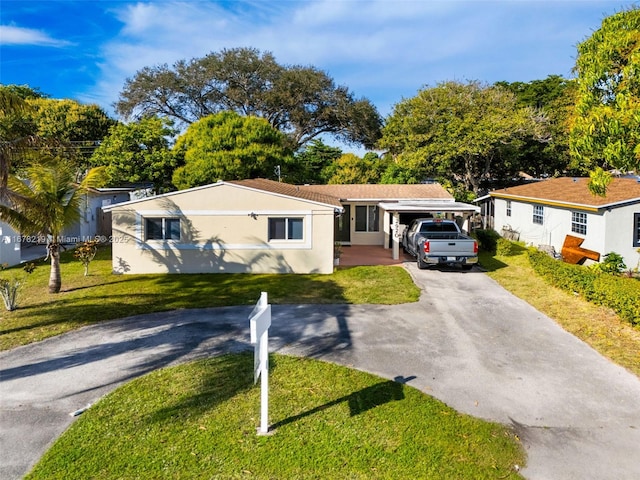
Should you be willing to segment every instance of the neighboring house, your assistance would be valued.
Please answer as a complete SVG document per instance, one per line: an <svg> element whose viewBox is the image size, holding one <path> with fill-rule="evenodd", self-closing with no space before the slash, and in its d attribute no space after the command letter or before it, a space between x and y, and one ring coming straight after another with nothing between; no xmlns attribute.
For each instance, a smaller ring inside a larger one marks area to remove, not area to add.
<svg viewBox="0 0 640 480"><path fill-rule="evenodd" d="M3 222L0 222L0 265L12 266L20 263L21 259L21 238L20 234L7 224Z"/></svg>
<svg viewBox="0 0 640 480"><path fill-rule="evenodd" d="M129 201L133 192L137 190L137 187L118 187L114 188L93 188L83 195L82 205L80 211L80 220L64 231L62 237L62 243L75 245L77 243L100 237L107 241L111 234L111 218L109 214L103 211L103 208L112 205Z"/></svg>
<svg viewBox="0 0 640 480"><path fill-rule="evenodd" d="M552 246L559 254L568 237L576 237L582 241L580 247L600 254L600 258L611 251L622 255L627 266L636 267L639 257L637 250L640 246L640 180L633 178L615 178L608 187L606 197L593 196L587 188L589 178L577 178L561 177L489 192L494 203L494 222L496 231L514 236L528 244Z"/></svg>
<svg viewBox="0 0 640 480"><path fill-rule="evenodd" d="M105 207L112 215L113 241L113 269L120 273L198 273L202 272L249 273L333 273L334 241L349 245L378 245L392 248L396 259L400 226L419 216L447 216L451 218L478 211L478 207L457 203L439 184L407 185L346 185L298 186L262 179L223 182Z"/></svg>

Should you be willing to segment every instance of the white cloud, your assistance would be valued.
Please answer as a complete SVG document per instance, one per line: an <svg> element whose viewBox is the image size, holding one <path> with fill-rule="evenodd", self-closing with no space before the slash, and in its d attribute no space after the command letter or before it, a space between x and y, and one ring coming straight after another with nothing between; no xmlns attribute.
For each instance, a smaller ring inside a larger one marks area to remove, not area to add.
<svg viewBox="0 0 640 480"><path fill-rule="evenodd" d="M40 30L18 27L11 25L0 25L0 42L4 45L24 45L35 46L58 47L65 47L73 44L70 42L53 38L44 32Z"/></svg>
<svg viewBox="0 0 640 480"><path fill-rule="evenodd" d="M603 13L575 16L585 2L494 1L335 0L270 2L256 0L220 3L207 1L185 2L122 3L114 13L124 26L117 35L102 46L102 77L93 94L114 102L125 81L143 67L199 57L225 48L250 47L272 52L279 63L310 65L325 70L340 84L348 86L357 96L368 96L385 115L393 104L408 96L413 96L420 88L447 80L526 81L545 78L549 74L568 75L573 64L575 45L599 25Z"/></svg>

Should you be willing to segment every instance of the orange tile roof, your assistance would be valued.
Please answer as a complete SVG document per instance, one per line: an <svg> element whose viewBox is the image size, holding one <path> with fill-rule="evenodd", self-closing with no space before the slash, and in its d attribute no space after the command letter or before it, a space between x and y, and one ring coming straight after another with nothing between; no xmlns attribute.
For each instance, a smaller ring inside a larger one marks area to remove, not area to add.
<svg viewBox="0 0 640 480"><path fill-rule="evenodd" d="M334 196L342 200L412 200L421 199L425 200L434 199L453 199L453 196L449 193L439 184L435 183L431 184L363 184L329 185L301 185L299 189Z"/></svg>
<svg viewBox="0 0 640 480"><path fill-rule="evenodd" d="M595 208L602 208L628 202L640 201L640 182L632 178L614 178L607 190L606 197L595 196L590 193L587 186L589 178L582 178L561 177L493 191L489 193L491 197L522 199L541 204L562 204Z"/></svg>
<svg viewBox="0 0 640 480"><path fill-rule="evenodd" d="M268 192L302 199L333 206L341 208L342 206L338 198L333 196L312 191L305 190L297 186L281 182L258 178L224 182L234 184Z"/></svg>

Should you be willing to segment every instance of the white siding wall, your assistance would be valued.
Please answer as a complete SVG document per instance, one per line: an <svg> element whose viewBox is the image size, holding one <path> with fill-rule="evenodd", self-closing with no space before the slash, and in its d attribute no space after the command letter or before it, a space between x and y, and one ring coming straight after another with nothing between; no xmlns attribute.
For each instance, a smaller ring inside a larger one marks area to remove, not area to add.
<svg viewBox="0 0 640 480"><path fill-rule="evenodd" d="M603 248L603 255L613 251L623 256L625 263L628 268L635 268L638 264L640 256L636 251L638 247L633 247L633 229L634 213L640 213L640 204L617 208L605 213L608 227L605 236Z"/></svg>
<svg viewBox="0 0 640 480"><path fill-rule="evenodd" d="M21 260L21 244L19 241L19 234L6 223L0 222L0 264L6 264L7 266L11 266L19 264Z"/></svg>
<svg viewBox="0 0 640 480"><path fill-rule="evenodd" d="M506 216L507 200L495 197L495 229L499 234L504 226L509 226L520 233L520 240L530 245L551 245L560 253L566 234L586 239L581 247L598 252L603 256L612 251L618 253L624 257L626 265L631 268L636 266L638 259L638 254L633 246L633 214L640 211L640 205L616 208L611 211L595 212L587 212L544 205L544 220L542 225L533 224L533 204L511 200L511 216ZM571 231L572 211L580 211L587 214L587 235L581 235Z"/></svg>

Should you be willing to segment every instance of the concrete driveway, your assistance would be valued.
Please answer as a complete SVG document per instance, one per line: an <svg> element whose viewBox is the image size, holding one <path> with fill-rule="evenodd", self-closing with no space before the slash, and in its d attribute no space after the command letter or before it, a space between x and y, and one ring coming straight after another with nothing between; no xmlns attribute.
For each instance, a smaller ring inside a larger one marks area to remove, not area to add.
<svg viewBox="0 0 640 480"><path fill-rule="evenodd" d="M270 348L274 352L309 356L359 368L387 378L416 376L409 384L468 414L515 426L528 454L528 465L520 472L528 479L640 479L640 379L607 360L527 304L512 296L481 272L417 270L413 263L406 265L423 292L420 302L398 306L350 305L274 306ZM0 354L0 479L17 479L24 475L50 445L74 420L70 413L85 407L128 380L157 368L196 358L249 349L248 306L144 315L96 325Z"/></svg>

